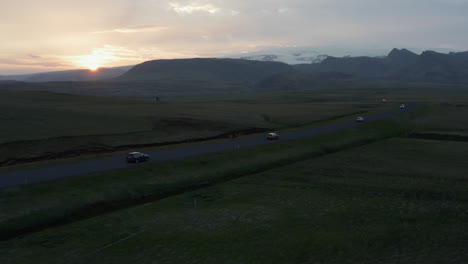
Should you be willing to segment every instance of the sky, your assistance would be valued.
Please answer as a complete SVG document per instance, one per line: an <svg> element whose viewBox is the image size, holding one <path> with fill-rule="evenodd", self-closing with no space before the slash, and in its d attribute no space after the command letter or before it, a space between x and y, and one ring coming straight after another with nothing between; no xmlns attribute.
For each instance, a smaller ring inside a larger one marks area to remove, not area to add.
<svg viewBox="0 0 468 264"><path fill-rule="evenodd" d="M269 47L317 46L394 47L412 47L443 48L463 51L468 49L468 0L261 0L83 0L0 0L0 75L27 73L82 68L110 67L137 64L146 60L201 57L214 57L253 51Z"/></svg>

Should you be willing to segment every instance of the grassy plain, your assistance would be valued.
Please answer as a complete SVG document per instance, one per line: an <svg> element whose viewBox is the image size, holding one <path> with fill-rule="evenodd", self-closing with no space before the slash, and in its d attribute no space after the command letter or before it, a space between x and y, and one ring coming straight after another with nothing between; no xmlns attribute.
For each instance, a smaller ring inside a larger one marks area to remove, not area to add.
<svg viewBox="0 0 468 264"><path fill-rule="evenodd" d="M140 168L85 176L26 186L12 188L0 191L0 237L6 237L26 229L50 225L58 221L73 221L78 215L87 216L144 202L150 199L156 200L168 196L250 174L256 172L266 170L315 156L318 156L389 137L400 135L407 130L396 120L386 120L304 140L297 140L226 153L161 164L149 164Z"/></svg>
<svg viewBox="0 0 468 264"><path fill-rule="evenodd" d="M34 234L26 237L0 243L0 262L5 263L233 263L463 263L467 261L468 224L466 210L468 199L466 192L468 169L465 159L468 143L431 141L408 139L392 139L290 164L170 198Z"/></svg>
<svg viewBox="0 0 468 264"><path fill-rule="evenodd" d="M467 263L468 226L466 185L468 142L410 139L397 137L428 132L465 134L468 96L463 90L401 89L366 89L314 91L203 98L191 101L162 102L159 106L149 102L121 100L141 109L175 109L164 113L168 119L188 116L192 119L240 125L237 121L244 120L243 126L263 124L276 129L289 129L298 125L314 125L318 122L334 122L341 113L352 116L356 110L373 112L396 106L401 102L417 101L421 108L403 118L382 121L323 136L162 164L152 164L135 169L81 177L0 191L0 235L5 237L33 228L51 228L0 243L0 263L275 263ZM85 110L91 115L101 108L113 113L122 105L109 106L117 101L110 99L112 103L92 104ZM311 117L300 116L306 111ZM139 104L152 104L145 108Z"/></svg>
<svg viewBox="0 0 468 264"><path fill-rule="evenodd" d="M113 152L122 146L174 142L211 137L226 133L253 128L280 130L303 126L310 126L354 118L357 115L373 114L398 105L402 102L414 101L431 109L431 114L420 120L415 121L415 125L422 131L440 131L442 126L457 124L457 133L466 134L466 122L457 122L466 115L468 98L463 89L418 87L412 88L377 88L334 89L303 91L279 92L203 97L187 99L168 99L162 98L159 102L153 101L71 95L46 92L16 91L0 90L0 105L2 129L0 131L0 164L10 165L30 159L87 155L98 152Z"/></svg>
<svg viewBox="0 0 468 264"><path fill-rule="evenodd" d="M0 133L0 163L10 160L34 158L73 150L72 156L95 151L112 151L119 146L182 141L189 139L211 137L225 133L253 128L280 129L314 124L320 122L338 119L343 116L350 118L354 114L370 113L388 108L388 105L348 93L337 94L301 93L258 94L249 96L200 98L189 101L181 100L153 102L137 100L94 97L38 92L0 91L0 106L2 126Z"/></svg>

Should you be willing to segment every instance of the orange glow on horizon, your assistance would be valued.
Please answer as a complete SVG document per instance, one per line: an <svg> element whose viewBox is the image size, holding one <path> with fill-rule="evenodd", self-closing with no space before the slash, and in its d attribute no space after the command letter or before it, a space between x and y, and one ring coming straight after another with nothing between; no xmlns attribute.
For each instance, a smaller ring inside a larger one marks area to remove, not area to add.
<svg viewBox="0 0 468 264"><path fill-rule="evenodd" d="M92 54L94 55L90 55L78 56L76 57L72 60L74 64L78 66L83 67L93 72L98 70L102 65L107 63L109 59L108 57L98 54Z"/></svg>
<svg viewBox="0 0 468 264"><path fill-rule="evenodd" d="M100 67L101 66L93 65L89 65L88 68L89 70L94 72L98 71L98 70Z"/></svg>

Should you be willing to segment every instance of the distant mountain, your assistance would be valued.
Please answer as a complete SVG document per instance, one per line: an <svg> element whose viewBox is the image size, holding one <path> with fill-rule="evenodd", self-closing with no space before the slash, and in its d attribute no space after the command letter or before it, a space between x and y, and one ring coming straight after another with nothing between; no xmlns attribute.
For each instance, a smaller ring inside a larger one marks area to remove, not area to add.
<svg viewBox="0 0 468 264"><path fill-rule="evenodd" d="M394 66L401 66L414 64L418 59L419 57L418 55L406 49L398 49L394 48L388 55L386 58L389 64L391 64Z"/></svg>
<svg viewBox="0 0 468 264"><path fill-rule="evenodd" d="M113 80L118 81L144 81L167 80L189 80L239 83L244 82L256 82L277 73L293 71L293 67L285 63L275 62L265 62L236 59L195 58L197 59L153 60L137 65L126 73Z"/></svg>
<svg viewBox="0 0 468 264"><path fill-rule="evenodd" d="M353 57L359 56L380 57L385 56L388 51L387 49L367 48L348 48L326 47L280 47L276 48L267 49L246 53L229 55L228 58L236 58L249 60L266 61L272 61L281 62L293 65L298 64L320 63L329 56L336 57L344 57L348 56Z"/></svg>
<svg viewBox="0 0 468 264"><path fill-rule="evenodd" d="M387 56L389 48L375 47L356 47L348 46L350 47L320 46L314 47L280 47L264 49L252 52L248 52L244 53L225 56L227 58L233 58L262 61L272 61L281 62L293 65L302 64L320 63L328 57L373 57L382 58ZM405 51L417 54L421 54L425 49L411 47ZM432 49L438 52L445 53L454 52L454 50L448 49Z"/></svg>
<svg viewBox="0 0 468 264"><path fill-rule="evenodd" d="M83 69L77 70L59 71L22 75L18 75L0 76L0 80L8 80L30 82L40 82L63 81L92 81L108 79L114 78L119 76L123 74L134 66L120 66L122 67L105 68L101 68L96 71L92 71Z"/></svg>
<svg viewBox="0 0 468 264"><path fill-rule="evenodd" d="M396 85L416 83L457 85L462 84L468 84L468 52L454 52L446 54L432 51L426 51L419 55L406 49L394 49L386 56L381 58L360 56L361 57L328 57L320 63L299 64L293 66L295 71L291 72L276 74L258 83L256 88L260 90L270 89L273 90L301 90L336 87L353 87L357 85L365 85L367 84L375 86L389 84Z"/></svg>
<svg viewBox="0 0 468 264"><path fill-rule="evenodd" d="M299 71L312 73L319 72L336 72L346 74L354 75L358 77L375 78L411 82L432 82L455 83L468 83L468 52L454 52L447 54L430 51L426 51L419 55L405 49L393 49L387 56L382 58L368 57L345 57L341 58L333 57L329 57L319 64L310 64L296 65L295 69Z"/></svg>
<svg viewBox="0 0 468 264"><path fill-rule="evenodd" d="M414 63L405 65L399 69L400 70L391 75L391 78L407 81L422 81L429 82L452 83L461 83L468 84L468 52L464 52L444 54L431 51L427 51L422 53Z"/></svg>
<svg viewBox="0 0 468 264"><path fill-rule="evenodd" d="M465 87L468 83L468 52L461 52L444 54L432 51L426 51L419 55L407 49L394 49L385 57L370 57L366 56L352 57L328 57L320 63L312 63L293 65L277 62L267 62L238 59L185 59L149 61L135 66L121 76L107 80L83 82L74 81L58 82L39 82L35 83L18 81L0 81L0 89L31 91L45 91L88 95L130 97L149 99L153 100L157 96L162 98L233 94L263 91L302 90L334 88L363 87L393 87L413 85L434 86L441 87L450 86ZM41 80L40 76L35 76L36 80Z"/></svg>

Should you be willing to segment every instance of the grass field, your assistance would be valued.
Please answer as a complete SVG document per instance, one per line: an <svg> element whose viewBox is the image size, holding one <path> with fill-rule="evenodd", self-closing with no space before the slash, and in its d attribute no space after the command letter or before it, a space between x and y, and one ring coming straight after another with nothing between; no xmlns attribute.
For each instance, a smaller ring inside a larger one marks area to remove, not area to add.
<svg viewBox="0 0 468 264"><path fill-rule="evenodd" d="M463 263L468 260L466 245L468 241L468 217L465 210L468 201L466 177L468 169L464 154L468 149L468 143L429 141L406 139L391 139L378 143L292 164L221 184L103 216L38 233L22 238L0 243L0 263L65 263L106 263L353 263Z"/></svg>
<svg viewBox="0 0 468 264"><path fill-rule="evenodd" d="M293 162L363 144L384 138L400 135L407 130L397 121L387 120L305 140L297 140L221 154L162 164L149 164L140 168L60 180L52 183L46 183L7 189L0 192L0 238L16 234L25 229L51 225L57 221L69 221L75 219L78 215L89 216L88 211L100 213L115 208L123 207L147 201L149 199L158 199L188 190L202 187L245 175L251 173L265 170Z"/></svg>
<svg viewBox="0 0 468 264"><path fill-rule="evenodd" d="M429 114L417 120L414 120L414 125L418 126L420 132L425 132L443 134L457 134L461 135L468 136L468 122L464 122L468 116L468 101L463 104L442 104L432 107Z"/></svg>
<svg viewBox="0 0 468 264"><path fill-rule="evenodd" d="M177 120L195 120L200 126L192 125L189 134L194 135L207 127L223 130L244 127L265 127L288 130L302 125L313 126L353 118L358 111L373 113L396 107L402 102L419 102L418 110L395 119L376 122L323 136L161 164L151 164L134 169L86 176L23 187L0 190L0 237L5 238L20 234L24 236L0 242L0 263L310 263L464 263L468 261L468 222L467 207L468 143L455 140L445 135L467 136L468 95L461 90L400 89L365 89L314 91L202 98L155 103L142 101L73 96L61 103L68 95L33 93L14 93L15 102L26 102L39 98L27 111L57 110L67 113L52 117L51 123L68 115L93 125L107 118L107 129L113 128L111 116L132 120L134 126L144 130L146 125ZM186 135L180 124L172 126L165 123L157 128L170 134ZM27 120L27 113L11 114L12 126L23 124L19 120ZM440 134L440 140L414 139L422 133ZM98 142L92 136L81 134L82 142ZM113 143L108 131L101 136L102 142ZM142 142L125 136L114 141ZM136 109L121 116L116 113L124 109ZM15 105L0 97L9 110ZM131 128L123 120L122 131ZM127 130L117 137L134 133ZM20 165L18 169L37 164ZM57 142L72 147L70 142Z"/></svg>
<svg viewBox="0 0 468 264"><path fill-rule="evenodd" d="M49 158L55 156L77 156L97 152L110 152L123 145L134 145L154 143L165 143L213 137L221 134L255 128L278 130L355 118L356 115L366 115L397 107L402 102L414 101L432 108L433 115L426 117L433 120L432 125L430 120L418 120L418 126L428 130L439 130L436 124L453 122L467 114L462 112L451 118L446 118L460 111L467 112L463 106L468 104L468 97L462 89L446 88L417 88L396 88L334 89L306 91L280 92L203 97L176 100L162 98L160 102L125 99L71 95L46 92L33 92L0 90L0 105L2 128L0 132L0 164L8 165L37 158ZM467 130L463 122L459 122L458 131Z"/></svg>
<svg viewBox="0 0 468 264"><path fill-rule="evenodd" d="M105 98L58 94L47 92L36 92L0 91L0 106L2 126L0 133L0 163L18 159L30 159L73 150L78 155L95 151L109 150L124 145L172 142L190 139L210 137L229 132L240 131L253 128L280 129L307 125L346 117L352 118L353 114L363 114L381 111L397 104L383 104L361 97L351 98L349 94L324 94L320 98L318 93L296 93L264 94L247 97L200 98L196 100L188 101L179 100L154 102L125 99Z"/></svg>

